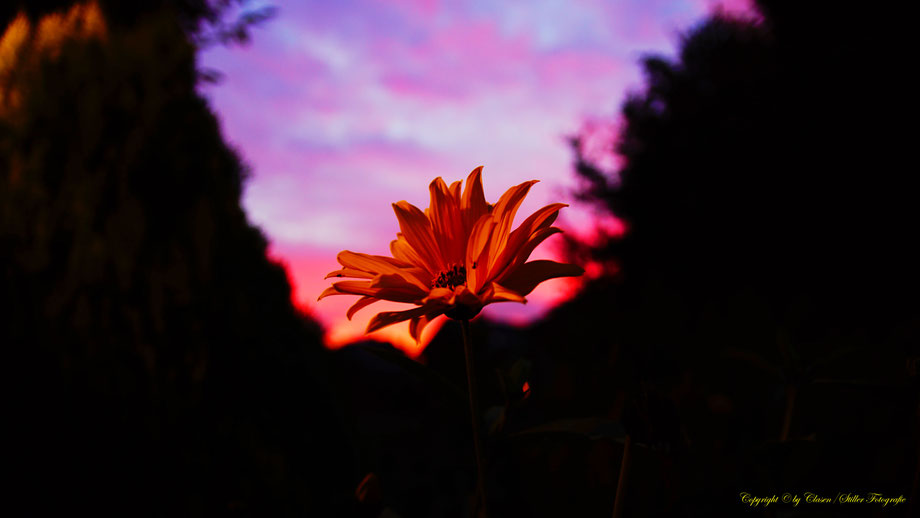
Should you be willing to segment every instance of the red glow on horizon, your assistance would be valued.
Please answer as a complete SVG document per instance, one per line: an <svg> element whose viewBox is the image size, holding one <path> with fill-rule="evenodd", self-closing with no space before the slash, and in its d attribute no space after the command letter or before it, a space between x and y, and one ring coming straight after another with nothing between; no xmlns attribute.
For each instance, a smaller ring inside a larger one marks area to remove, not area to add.
<svg viewBox="0 0 920 518"><path fill-rule="evenodd" d="M285 269L291 288L291 301L298 310L318 321L325 328L324 345L332 351L350 344L366 340L376 340L390 343L411 358L418 357L443 324L445 317L435 319L423 331L421 343L416 343L409 335L407 322L392 325L369 334L364 333L367 323L371 316L380 311L405 310L407 305L385 301L378 302L356 314L352 321L346 318L346 310L356 299L351 296L334 296L317 303L316 298L329 284L329 280L323 279L324 273L336 269L335 254L330 252L329 259L316 260L313 253L306 254L291 250L281 251L277 245L270 245L267 256Z"/></svg>
<svg viewBox="0 0 920 518"><path fill-rule="evenodd" d="M409 336L408 321L392 325L366 335L365 329L370 319L376 312L406 310L409 305L386 301L380 301L358 312L351 321L346 318L346 311L357 299L351 295L331 296L317 303L316 298L329 284L329 280L323 279L324 273L336 269L335 253L328 253L328 259L317 260L314 252L306 253L293 250L281 250L279 245L270 245L267 256L285 269L291 288L291 301L297 309L319 322L325 328L324 343L326 347L333 350L364 340L375 340L388 342L412 358L418 357L447 320L445 316L437 317L424 329L421 342L417 343ZM490 305L482 314L505 321L511 325L521 327L525 326L560 304L572 298L582 288L585 278L560 278L547 281L538 286L528 297L528 303L524 305L509 302ZM538 249L531 258L559 259L558 254L551 251Z"/></svg>

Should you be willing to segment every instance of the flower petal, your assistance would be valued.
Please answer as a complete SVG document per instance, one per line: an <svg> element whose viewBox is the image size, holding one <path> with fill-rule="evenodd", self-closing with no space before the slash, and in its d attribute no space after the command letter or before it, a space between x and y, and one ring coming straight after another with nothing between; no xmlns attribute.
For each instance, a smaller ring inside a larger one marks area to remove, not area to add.
<svg viewBox="0 0 920 518"><path fill-rule="evenodd" d="M397 233L397 239L390 242L390 250L394 258L401 261L412 264L421 268L427 268L426 264L408 242L402 233Z"/></svg>
<svg viewBox="0 0 920 518"><path fill-rule="evenodd" d="M438 304L446 307L454 303L455 295L454 290L447 288L433 288L430 292L422 301L422 303L427 305Z"/></svg>
<svg viewBox="0 0 920 518"><path fill-rule="evenodd" d="M337 261L348 269L360 270L371 273L375 275L379 274L396 275L401 277L409 283L415 285L422 290L427 290L428 286L428 279L423 279L418 276L410 264L399 261L395 259L382 256L375 256L344 250L337 255Z"/></svg>
<svg viewBox="0 0 920 518"><path fill-rule="evenodd" d="M472 230L467 245L467 254L476 259L481 254L484 248L489 244L491 235L495 222L491 215L486 214L477 221Z"/></svg>
<svg viewBox="0 0 920 518"><path fill-rule="evenodd" d="M404 276L397 273L392 274L381 274L375 277L371 282L371 287L383 289L403 291L411 294L418 299L424 297L428 292L428 288L419 286L417 282L413 282L409 280Z"/></svg>
<svg viewBox="0 0 920 518"><path fill-rule="evenodd" d="M430 205L428 214L433 234L439 248L441 257L446 265L458 264L463 261L463 246L466 240L463 230L463 226L459 207L444 181L439 176L429 185L430 195Z"/></svg>
<svg viewBox="0 0 920 518"><path fill-rule="evenodd" d="M530 216L516 229L510 235L501 256L493 263L490 278L499 280L503 274L512 268L524 263L537 245L552 234L562 231L558 230L540 235L540 239L527 249L530 240L541 231L551 225L558 215L559 210L568 205L561 203L556 203L543 207Z"/></svg>
<svg viewBox="0 0 920 518"><path fill-rule="evenodd" d="M454 302L455 304L465 306L469 308L474 308L477 313L484 304L483 300L474 292L466 286L458 286L455 290L455 297Z"/></svg>
<svg viewBox="0 0 920 518"><path fill-rule="evenodd" d="M535 260L522 265L509 274L501 283L504 287L523 296L527 295L539 284L549 279L560 277L579 276L585 272L580 266L546 260Z"/></svg>
<svg viewBox="0 0 920 518"><path fill-rule="evenodd" d="M430 221L421 210L405 201L401 201L392 205L399 223L400 229L408 244L415 250L422 262L422 266L434 275L446 269L440 256L438 247L433 236Z"/></svg>
<svg viewBox="0 0 920 518"><path fill-rule="evenodd" d="M375 297L367 296L363 296L348 309L346 313L347 320L351 320L355 313L361 309L380 300L382 300Z"/></svg>
<svg viewBox="0 0 920 518"><path fill-rule="evenodd" d="M495 206L492 214L496 224L488 249L489 268L486 281L494 277L493 266L499 259L507 243L514 217L519 207L530 188L538 180L531 180L511 188L503 194Z"/></svg>
<svg viewBox="0 0 920 518"><path fill-rule="evenodd" d="M562 230L556 227L549 227L538 230L524 245L513 251L508 257L510 261L500 269L497 265L491 278L501 282L503 278L525 263L537 246L550 236L562 232Z"/></svg>
<svg viewBox="0 0 920 518"><path fill-rule="evenodd" d="M485 277L488 266L486 254L487 246L490 241L492 233L495 223L491 215L485 213L476 223L472 230L467 244L465 264L466 276L467 284L473 292L478 292L483 283L482 281Z"/></svg>
<svg viewBox="0 0 920 518"><path fill-rule="evenodd" d="M418 301L426 295L427 291L421 290L398 275L379 275L371 281L343 281L335 283L320 295L320 299L330 295L347 294L369 296L379 299L411 303Z"/></svg>
<svg viewBox="0 0 920 518"><path fill-rule="evenodd" d="M416 342L417 344L421 342L421 335L423 330L427 325L430 321L428 315L420 315L422 316L414 317L410 322L409 329L410 335Z"/></svg>
<svg viewBox="0 0 920 518"><path fill-rule="evenodd" d="M318 300L327 296L343 294L358 295L367 295L374 296L379 289L371 287L371 281L342 281L334 283L321 294Z"/></svg>
<svg viewBox="0 0 920 518"><path fill-rule="evenodd" d="M461 206L461 181L457 180L450 185L448 190L455 201L458 208Z"/></svg>
<svg viewBox="0 0 920 518"><path fill-rule="evenodd" d="M486 305L495 302L503 302L508 301L513 302L526 303L527 301L525 297L514 291L504 287L495 282L491 282L489 287L484 297Z"/></svg>
<svg viewBox="0 0 920 518"><path fill-rule="evenodd" d="M463 214L464 229L471 229L476 222L485 214L490 213L490 206L485 200L481 178L481 173L484 166L479 166L472 171L466 180L466 184L461 197L460 207Z"/></svg>
<svg viewBox="0 0 920 518"><path fill-rule="evenodd" d="M328 287L321 293L317 299L317 301L321 300L327 296L338 295L351 295L353 294L337 289L334 284L333 286Z"/></svg>
<svg viewBox="0 0 920 518"><path fill-rule="evenodd" d="M558 233L562 233L563 231L557 227L548 227L540 230L533 234L525 244L518 252L516 258L516 262L512 264L512 268L516 268L525 263L530 256L534 249L546 239L551 236Z"/></svg>
<svg viewBox="0 0 920 518"><path fill-rule="evenodd" d="M360 278L371 279L376 275L369 272L364 271L345 268L331 272L324 277L324 279L328 279L334 277L345 277Z"/></svg>
<svg viewBox="0 0 920 518"><path fill-rule="evenodd" d="M521 244L524 242L535 232L551 225L557 217L560 210L569 205L562 203L554 203L541 208L530 216L515 230L511 234L509 240L509 244L513 243L517 238Z"/></svg>
<svg viewBox="0 0 920 518"><path fill-rule="evenodd" d="M369 333L390 325L424 315L427 311L427 307L418 307L413 309L402 311L381 312L374 316L369 322L365 332Z"/></svg>
<svg viewBox="0 0 920 518"><path fill-rule="evenodd" d="M353 252L348 250L344 250L337 254L337 261L344 267L376 273L391 273L399 269L412 266L409 264L390 257Z"/></svg>

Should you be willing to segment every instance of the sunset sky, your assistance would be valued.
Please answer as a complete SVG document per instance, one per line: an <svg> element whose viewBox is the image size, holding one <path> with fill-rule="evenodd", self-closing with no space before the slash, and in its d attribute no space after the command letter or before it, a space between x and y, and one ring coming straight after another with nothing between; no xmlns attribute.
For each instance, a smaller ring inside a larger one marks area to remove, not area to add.
<svg viewBox="0 0 920 518"><path fill-rule="evenodd" d="M359 337L371 316L382 309L405 309L405 305L380 303L358 313L350 323L343 314L356 297L316 298L329 283L323 275L338 268L335 257L341 249L385 255L399 228L390 203L404 199L424 209L428 204L428 182L440 175L449 183L464 178L475 166L484 165L483 178L487 201L494 202L506 188L529 179L540 179L519 212L518 222L539 207L555 201L572 202L572 154L565 138L590 125L610 132L625 92L642 87L638 60L644 53L672 53L679 35L717 5L728 11L745 11L746 2L698 0L574 0L440 2L436 0L353 0L332 2L269 2L278 7L278 16L253 30L249 46L215 46L202 53L201 66L221 72L222 82L202 88L221 119L224 134L253 169L243 202L251 221L261 227L271 241L271 254L287 265L295 287L294 299L327 326L327 342L334 346ZM483 312L490 317L516 323L532 321L576 289L569 281L558 279L540 285L526 305L509 303L490 306ZM562 210L559 226L577 234L588 234L595 219L586 208L575 206ZM404 323L374 333L414 354ZM553 257L556 237L544 244L533 257ZM438 326L432 324L424 334L428 340Z"/></svg>

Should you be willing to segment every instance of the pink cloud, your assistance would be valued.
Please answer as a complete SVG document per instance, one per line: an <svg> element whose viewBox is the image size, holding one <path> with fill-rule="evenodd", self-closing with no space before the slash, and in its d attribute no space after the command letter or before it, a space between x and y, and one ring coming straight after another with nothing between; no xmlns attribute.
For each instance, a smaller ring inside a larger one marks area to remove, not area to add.
<svg viewBox="0 0 920 518"><path fill-rule="evenodd" d="M543 87L565 89L570 89L586 77L613 77L622 73L623 65L620 61L608 55L597 52L588 52L569 50L549 54L539 61L537 65L537 83Z"/></svg>
<svg viewBox="0 0 920 518"><path fill-rule="evenodd" d="M464 94L463 89L460 85L449 82L443 82L439 84L434 84L427 78L414 75L396 73L388 74L381 79L382 85L395 95L408 98L427 103L463 98Z"/></svg>
<svg viewBox="0 0 920 518"><path fill-rule="evenodd" d="M395 8L399 10L407 17L428 20L432 19L439 10L441 3L439 0L374 0L380 5L389 8Z"/></svg>

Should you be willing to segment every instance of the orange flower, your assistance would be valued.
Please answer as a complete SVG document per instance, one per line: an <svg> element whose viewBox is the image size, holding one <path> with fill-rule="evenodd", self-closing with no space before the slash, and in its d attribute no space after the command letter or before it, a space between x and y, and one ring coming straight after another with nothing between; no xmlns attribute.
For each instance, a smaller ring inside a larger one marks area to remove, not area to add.
<svg viewBox="0 0 920 518"><path fill-rule="evenodd" d="M565 204L557 203L546 206L531 215L513 232L511 226L516 212L535 180L525 182L510 189L493 205L485 201L482 187L480 166L472 171L462 192L460 180L448 186L439 176L430 185L430 207L424 212L405 201L392 204L401 230L390 246L393 257L375 256L343 250L336 258L343 268L330 273L326 277L348 277L360 279L336 282L322 293L319 299L332 295L358 295L362 297L346 312L349 319L360 309L382 299L418 305L410 310L378 313L368 324L367 333L410 318L410 334L418 342L425 324L442 313L453 319L467 320L475 316L488 303L509 301L526 303L525 297L540 283L551 278L582 275L583 269L574 265L545 260L526 261L536 246L548 237L562 231L551 225Z"/></svg>

